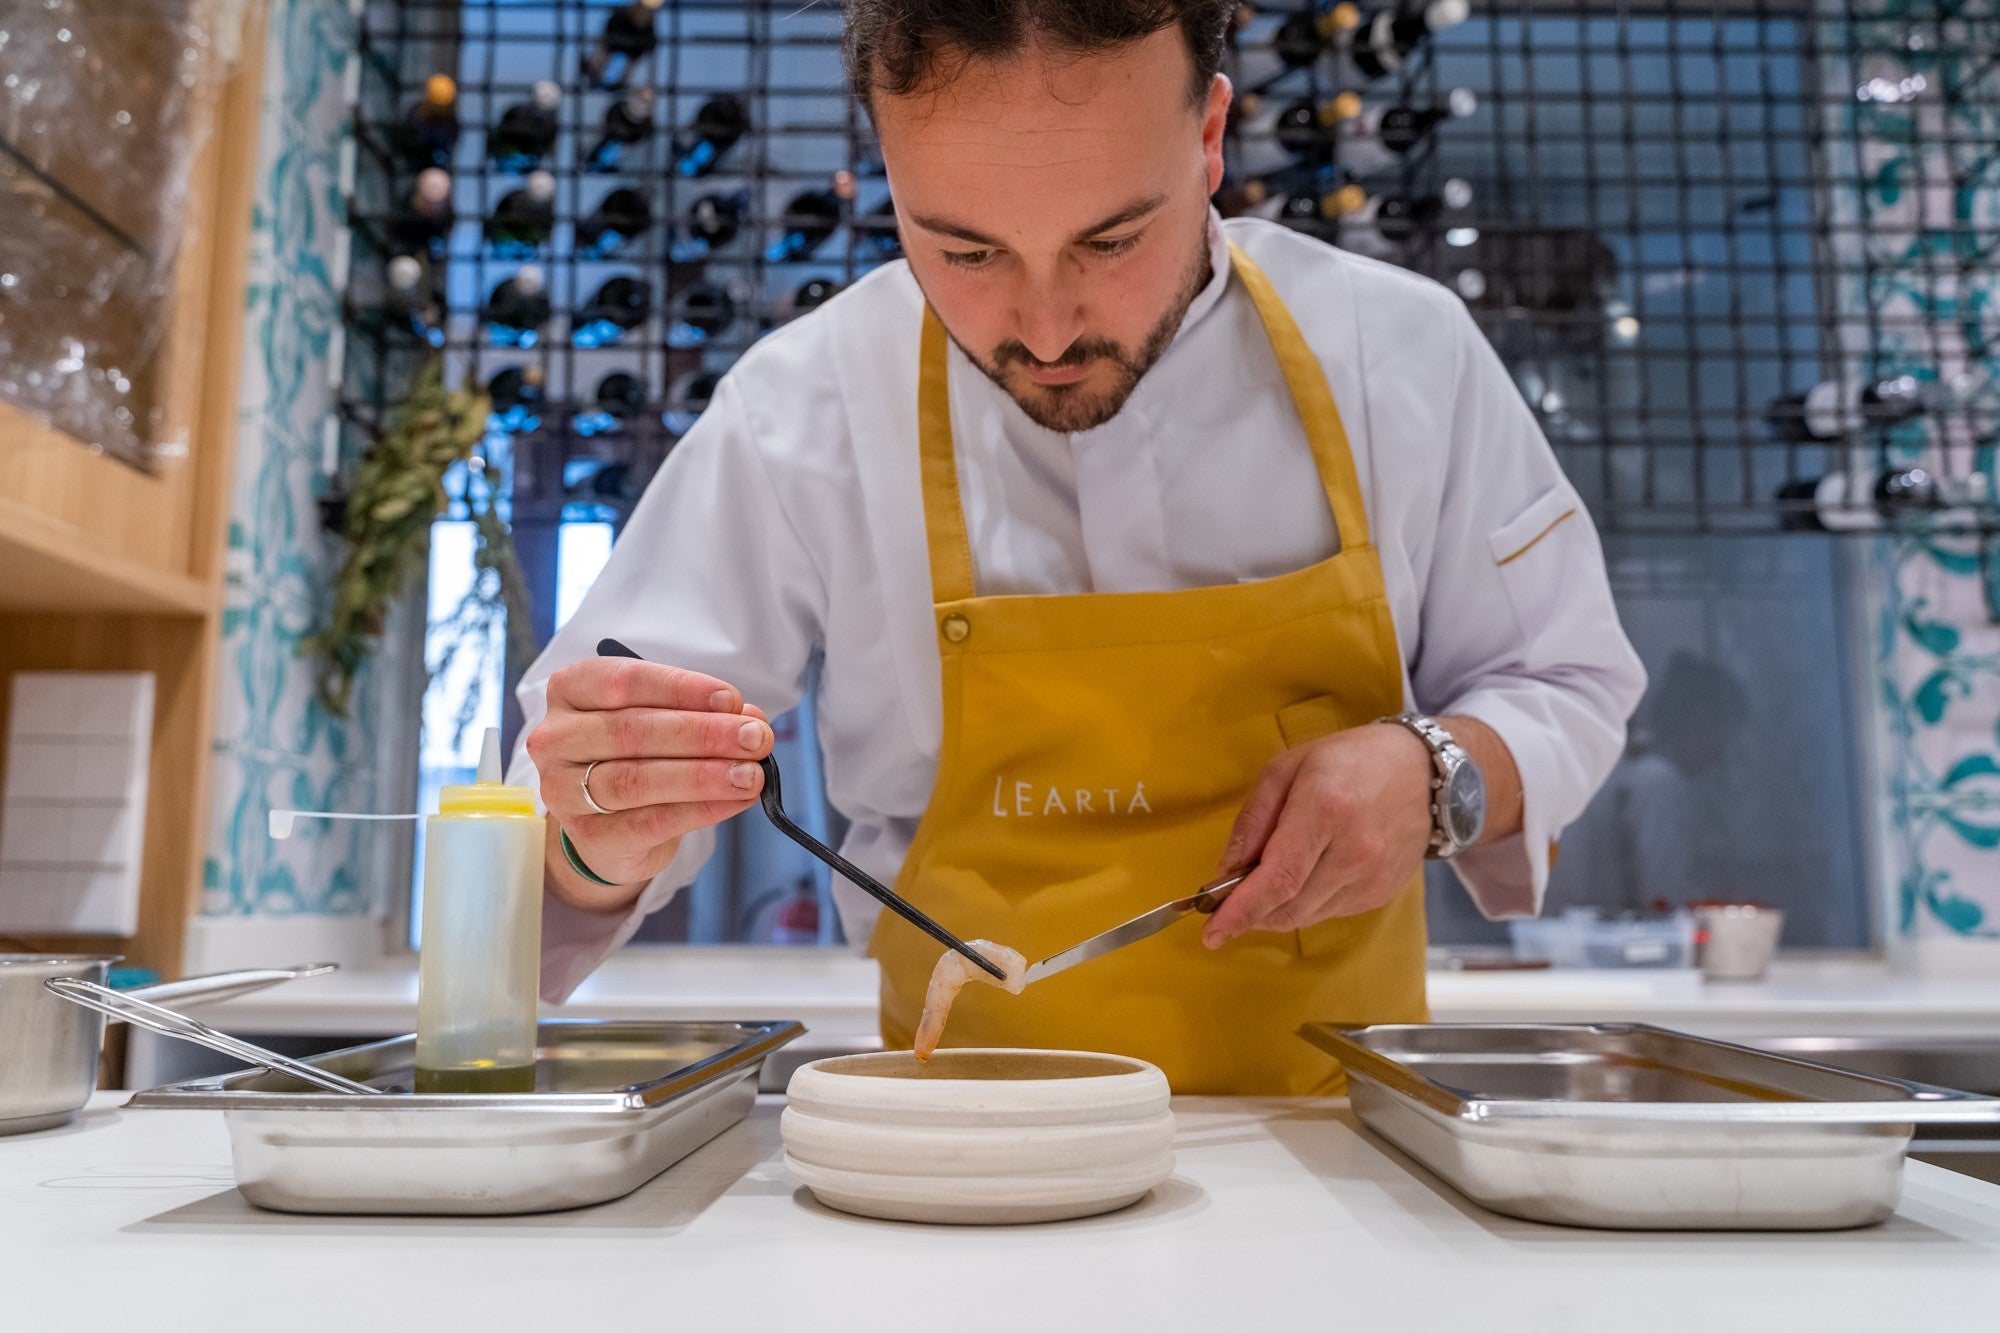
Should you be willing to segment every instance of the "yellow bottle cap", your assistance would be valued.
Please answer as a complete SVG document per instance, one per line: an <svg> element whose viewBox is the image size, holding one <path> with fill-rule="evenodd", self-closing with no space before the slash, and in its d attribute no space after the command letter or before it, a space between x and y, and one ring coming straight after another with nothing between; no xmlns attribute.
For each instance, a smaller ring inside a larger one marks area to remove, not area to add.
<svg viewBox="0 0 2000 1333"><path fill-rule="evenodd" d="M1322 122L1330 124L1348 121L1359 117L1363 109L1363 104L1359 95L1351 91L1347 91L1340 94L1323 105L1321 116Z"/></svg>
<svg viewBox="0 0 2000 1333"><path fill-rule="evenodd" d="M1343 2L1335 6L1318 24L1319 30L1323 36L1330 37L1340 33L1351 32L1359 28L1361 21L1360 9L1356 4Z"/></svg>
<svg viewBox="0 0 2000 1333"><path fill-rule="evenodd" d="M534 794L529 788L496 783L476 783L472 784L444 786L440 792L438 814L535 815Z"/></svg>
<svg viewBox="0 0 2000 1333"><path fill-rule="evenodd" d="M440 73L428 77L425 87L425 99L430 105L438 107L448 106L454 102L457 92L455 81L450 77Z"/></svg>

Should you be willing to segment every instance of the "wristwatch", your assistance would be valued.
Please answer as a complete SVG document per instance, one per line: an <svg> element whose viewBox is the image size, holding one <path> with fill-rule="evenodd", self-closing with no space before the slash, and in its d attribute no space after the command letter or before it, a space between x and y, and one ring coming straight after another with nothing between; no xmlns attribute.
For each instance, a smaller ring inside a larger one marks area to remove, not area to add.
<svg viewBox="0 0 2000 1333"><path fill-rule="evenodd" d="M1483 773L1475 761L1434 718L1418 713L1407 712L1379 719L1402 725L1424 742L1431 752L1434 769L1431 807L1433 829L1426 856L1431 859L1449 859L1478 842L1485 821L1487 797Z"/></svg>

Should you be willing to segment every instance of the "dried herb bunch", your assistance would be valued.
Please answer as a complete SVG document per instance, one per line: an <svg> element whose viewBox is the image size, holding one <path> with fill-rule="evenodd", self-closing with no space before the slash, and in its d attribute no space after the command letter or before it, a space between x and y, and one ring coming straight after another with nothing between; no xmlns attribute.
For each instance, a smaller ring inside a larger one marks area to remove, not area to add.
<svg viewBox="0 0 2000 1333"><path fill-rule="evenodd" d="M320 657L319 697L336 716L347 717L355 677L379 640L386 611L426 562L431 525L449 501L442 481L451 465L469 459L486 434L490 405L487 395L475 389L445 389L441 358L432 358L418 374L408 395L391 411L386 428L359 459L346 494L344 534L350 546L334 582L329 626L303 643L302 651Z"/></svg>

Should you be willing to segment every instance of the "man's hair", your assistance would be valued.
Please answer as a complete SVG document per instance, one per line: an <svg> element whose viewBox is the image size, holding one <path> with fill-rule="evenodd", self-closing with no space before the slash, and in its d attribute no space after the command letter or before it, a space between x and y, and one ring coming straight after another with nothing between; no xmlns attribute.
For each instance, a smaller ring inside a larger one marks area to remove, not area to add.
<svg viewBox="0 0 2000 1333"><path fill-rule="evenodd" d="M850 87L865 107L877 88L898 97L954 78L972 60L1012 57L1034 41L1064 55L1091 56L1147 37L1173 24L1181 28L1191 59L1190 97L1197 108L1203 104L1223 58L1226 28L1239 0L847 0L843 51Z"/></svg>

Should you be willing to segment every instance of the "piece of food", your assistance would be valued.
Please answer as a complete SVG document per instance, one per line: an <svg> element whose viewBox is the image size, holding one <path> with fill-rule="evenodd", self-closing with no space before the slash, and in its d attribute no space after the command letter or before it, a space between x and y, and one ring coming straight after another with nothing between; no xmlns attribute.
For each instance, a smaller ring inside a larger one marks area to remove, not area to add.
<svg viewBox="0 0 2000 1333"><path fill-rule="evenodd" d="M1026 959L1016 950L984 940L969 940L967 945L1002 969L1006 976L1004 985L955 950L947 950L937 963L928 985L924 1007L914 1041L914 1052L919 1062L927 1062L937 1047L954 1000L968 981L975 980L1002 987L1010 994L1019 994L1024 986Z"/></svg>

